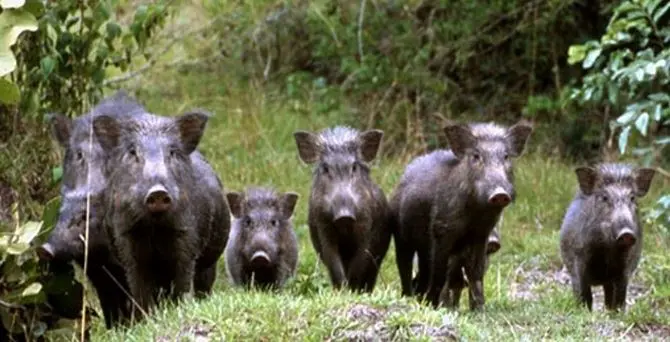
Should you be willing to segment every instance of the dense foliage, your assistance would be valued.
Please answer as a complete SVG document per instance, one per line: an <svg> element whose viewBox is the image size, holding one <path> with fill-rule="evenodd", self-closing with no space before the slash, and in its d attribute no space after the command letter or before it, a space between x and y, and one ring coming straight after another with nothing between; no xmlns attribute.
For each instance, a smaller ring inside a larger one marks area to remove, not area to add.
<svg viewBox="0 0 670 342"><path fill-rule="evenodd" d="M593 40L570 48L570 63L580 63L589 73L584 77L580 88L575 89L572 97L581 103L599 107L612 112L611 130L618 132L617 146L622 155L632 152L645 165L658 166L667 155L670 144L670 3L662 0L627 0L617 7L604 35L598 40ZM666 194L658 200L658 206L650 212L650 218L659 220L666 228L670 230L670 194ZM660 169L663 176L668 177L667 171Z"/></svg>
<svg viewBox="0 0 670 342"><path fill-rule="evenodd" d="M11 336L21 339L42 340L47 330L57 329L50 334L58 333L58 327L73 326L59 319L78 319L82 307L83 287L74 277L74 270L71 265L50 265L52 272L47 272L44 265L39 262L32 246L42 241L53 225L58 208L57 199L46 205L42 217L38 216L43 203L55 195L59 172L60 159L53 149L45 122L48 113L56 112L72 116L80 115L101 98L108 68L113 66L125 72L137 57L152 58L144 49L155 31L161 27L169 13L166 3L137 5L130 20L121 21L115 12L119 8L119 1L42 1L36 0L18 1L0 0L0 15L0 270L0 339L5 340ZM66 328L65 333L73 333Z"/></svg>
<svg viewBox="0 0 670 342"><path fill-rule="evenodd" d="M523 116L539 124L542 140L536 146L551 140L550 149L559 145L558 152L582 158L598 153L601 142L598 138L589 140L590 146L582 146L580 128L603 124L602 114L594 113L585 120L564 105L570 85L583 72L566 64L569 45L597 38L606 26L612 1L580 1L568 0L546 1L521 0L505 1L459 1L437 0L413 1L374 1L344 0L285 3L274 1L234 4L223 1L207 1L211 13L220 14L219 39L224 54L235 60L242 59L250 75L281 84L288 95L308 97L317 103L311 110L316 113L341 115L357 125L383 127L390 152L406 147L409 152L438 145L438 128L445 118L468 119L487 119L512 122ZM341 98L354 101L350 107L344 104Z"/></svg>

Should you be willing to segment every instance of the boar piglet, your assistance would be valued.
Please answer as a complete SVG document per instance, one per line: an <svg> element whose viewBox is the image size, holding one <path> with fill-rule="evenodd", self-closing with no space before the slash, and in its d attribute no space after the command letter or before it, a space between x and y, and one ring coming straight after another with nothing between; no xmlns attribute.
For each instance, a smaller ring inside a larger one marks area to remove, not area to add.
<svg viewBox="0 0 670 342"><path fill-rule="evenodd" d="M127 287L124 275L118 264L109 258L109 242L101 224L105 209L102 201L107 184L107 180L103 170L106 155L92 131L93 119L97 116L103 114L126 120L144 113L144 108L124 91L119 91L113 95L104 99L85 115L72 120L64 115L52 114L50 120L51 133L65 153L62 165L63 175L61 180L59 218L57 223L45 243L38 247L37 251L40 258L57 262L65 262L74 261L83 267L85 254L83 238L86 234L86 220L88 220L89 234L88 248L89 252L86 274L96 290L104 316L106 327L111 328L118 323L128 318L130 302L126 296ZM86 206L88 194L90 198L90 209Z"/></svg>
<svg viewBox="0 0 670 342"><path fill-rule="evenodd" d="M231 192L226 195L232 213L235 218L232 224L230 235L225 251L226 268L229 278L234 285L241 286L256 286L260 288L281 288L289 278L295 274L298 260L298 244L291 220L298 197L296 193L289 192L280 194L269 188L253 187L248 189L243 193Z"/></svg>
<svg viewBox="0 0 670 342"><path fill-rule="evenodd" d="M592 294L591 287L603 285L606 309L619 310L625 307L628 282L640 259L642 247L642 228L638 216L637 199L646 195L655 174L654 169L644 168L635 168L631 165L615 163L604 163L589 167L580 167L575 170L579 186L576 195L567 210L560 230L560 246L562 259L570 275L574 296L592 310Z"/></svg>
<svg viewBox="0 0 670 342"><path fill-rule="evenodd" d="M440 176L443 180L438 185L432 204L430 229L431 257L430 261L431 269L428 297L434 306L443 305L454 308L459 304L455 301L460 297L451 290L460 291L457 285L452 289L446 281L448 277L459 277L458 273L462 266L468 279L470 309L475 311L484 305L483 280L487 264L486 248L492 232L498 222L504 208L515 200L513 169L512 159L521 155L532 129L529 123L522 121L508 128L493 123L447 124L444 129L450 148L445 154L444 163Z"/></svg>
<svg viewBox="0 0 670 342"><path fill-rule="evenodd" d="M106 206L104 223L113 242L113 251L123 267L131 294L144 312L149 312L157 302L159 294L163 291L175 300L190 292L195 274L196 261L205 247L206 240L201 237L207 235L198 229L207 229L208 225L199 225L199 221L210 221L210 207L197 185L198 180L190 155L196 148L203 134L208 118L208 114L193 112L174 118L145 114L141 120L120 121L110 116L102 115L94 118L94 129L101 146L109 154L105 169L108 180L105 202Z"/></svg>
<svg viewBox="0 0 670 342"><path fill-rule="evenodd" d="M370 178L370 169L368 163L374 159L378 151L383 134L381 130L369 130L362 133L352 128L339 126L316 133L300 131L294 133L300 158L306 163L315 165L308 209L308 221L312 243L318 255L327 267L333 287L339 288L345 283L352 290L369 292L373 290L381 264L390 244L391 233L387 226L388 216L388 206L386 198L380 187Z"/></svg>

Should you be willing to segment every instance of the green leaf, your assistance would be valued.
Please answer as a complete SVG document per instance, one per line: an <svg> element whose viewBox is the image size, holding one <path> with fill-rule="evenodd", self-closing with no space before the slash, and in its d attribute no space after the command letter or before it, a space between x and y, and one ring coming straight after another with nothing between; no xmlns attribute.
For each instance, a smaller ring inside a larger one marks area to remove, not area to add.
<svg viewBox="0 0 670 342"><path fill-rule="evenodd" d="M20 255L27 251L30 247L30 245L26 243L12 243L7 246L7 251L6 249L7 254L14 255Z"/></svg>
<svg viewBox="0 0 670 342"><path fill-rule="evenodd" d="M43 222L30 221L25 223L20 227L19 227L17 231L18 237L18 243L24 243L28 244L38 235L43 224Z"/></svg>
<svg viewBox="0 0 670 342"><path fill-rule="evenodd" d="M638 131L644 136L646 136L648 128L649 119L649 115L647 112L643 112L637 119L635 122L635 125Z"/></svg>
<svg viewBox="0 0 670 342"><path fill-rule="evenodd" d="M670 9L670 2L668 2L665 6L661 8L654 11L653 16L653 20L655 24L658 24L663 15Z"/></svg>
<svg viewBox="0 0 670 342"><path fill-rule="evenodd" d="M60 197L55 197L49 201L45 204L42 216L42 220L47 227L54 226L58 218L59 211L60 205Z"/></svg>
<svg viewBox="0 0 670 342"><path fill-rule="evenodd" d="M0 102L8 105L17 104L20 99L20 91L17 85L10 81L5 78L0 78Z"/></svg>
<svg viewBox="0 0 670 342"><path fill-rule="evenodd" d="M656 121L660 121L661 117L661 105L659 104L658 103L655 107L655 109L653 119Z"/></svg>
<svg viewBox="0 0 670 342"><path fill-rule="evenodd" d="M62 166L60 166L52 168L52 179L54 183L59 181L61 179L63 172Z"/></svg>
<svg viewBox="0 0 670 342"><path fill-rule="evenodd" d="M54 70L56 65L56 63L55 59L50 56L46 56L41 59L40 63L40 67L43 75L45 79L49 77Z"/></svg>
<svg viewBox="0 0 670 342"><path fill-rule="evenodd" d="M121 35L122 31L121 26L114 22L108 22L106 26L106 30L108 38L110 39L114 39L119 36Z"/></svg>
<svg viewBox="0 0 670 342"><path fill-rule="evenodd" d="M610 103L616 105L618 100L618 92L617 84L614 82L609 82L607 86L608 100L609 98Z"/></svg>
<svg viewBox="0 0 670 342"><path fill-rule="evenodd" d="M595 62L600 55L602 51L602 49L600 48L596 48L589 51L584 60L582 65L584 69L588 69L592 67Z"/></svg>
<svg viewBox="0 0 670 342"><path fill-rule="evenodd" d="M629 123L634 117L636 112L628 111L616 119L616 122L622 125Z"/></svg>
<svg viewBox="0 0 670 342"><path fill-rule="evenodd" d="M22 291L21 296L24 297L30 296L38 294L41 290L42 289L42 285L38 282L34 282L27 287Z"/></svg>
<svg viewBox="0 0 670 342"><path fill-rule="evenodd" d="M585 45L573 45L569 47L568 54L568 63L571 65L575 64L581 61L585 58L587 49Z"/></svg>
<svg viewBox="0 0 670 342"><path fill-rule="evenodd" d="M25 3L25 0L0 0L0 5L3 9L18 8L22 7Z"/></svg>
<svg viewBox="0 0 670 342"><path fill-rule="evenodd" d="M621 155L625 153L631 129L631 126L627 126L622 129L618 139L618 144Z"/></svg>
<svg viewBox="0 0 670 342"><path fill-rule="evenodd" d="M37 21L31 13L20 9L5 9L0 15L0 43L0 76L3 76L13 71L16 67L16 60L10 48L15 44L20 34L25 31L36 31L38 28Z"/></svg>

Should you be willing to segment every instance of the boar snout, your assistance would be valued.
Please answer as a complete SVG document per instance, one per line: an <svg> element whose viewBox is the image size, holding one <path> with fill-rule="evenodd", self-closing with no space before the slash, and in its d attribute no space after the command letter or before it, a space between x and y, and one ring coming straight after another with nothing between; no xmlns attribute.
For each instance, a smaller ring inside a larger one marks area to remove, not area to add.
<svg viewBox="0 0 670 342"><path fill-rule="evenodd" d="M501 245L498 237L491 235L490 235L487 242L486 250L486 254L489 255L497 252L501 247Z"/></svg>
<svg viewBox="0 0 670 342"><path fill-rule="evenodd" d="M155 214L167 212L170 208L172 203L172 199L167 190L164 186L160 185L154 185L148 192L145 198L145 204L149 212Z"/></svg>
<svg viewBox="0 0 670 342"><path fill-rule="evenodd" d="M55 257L55 254L53 246L48 241L37 248L37 252L36 250L38 256L41 260L50 261Z"/></svg>
<svg viewBox="0 0 670 342"><path fill-rule="evenodd" d="M635 232L630 228L628 227L624 227L626 228L621 229L617 235L616 240L619 246L624 247L630 247L632 246L636 243L637 239L635 235Z"/></svg>
<svg viewBox="0 0 670 342"><path fill-rule="evenodd" d="M271 262L271 259L269 255L264 251L257 251L252 255L251 262L252 266L255 268L263 268L269 266Z"/></svg>
<svg viewBox="0 0 670 342"><path fill-rule="evenodd" d="M336 227L340 227L344 228L353 226L356 221L356 217L353 210L349 208L339 208L334 216L333 221Z"/></svg>
<svg viewBox="0 0 670 342"><path fill-rule="evenodd" d="M512 201L510 194L501 187L499 186L489 195L488 202L489 204L498 207L505 207Z"/></svg>

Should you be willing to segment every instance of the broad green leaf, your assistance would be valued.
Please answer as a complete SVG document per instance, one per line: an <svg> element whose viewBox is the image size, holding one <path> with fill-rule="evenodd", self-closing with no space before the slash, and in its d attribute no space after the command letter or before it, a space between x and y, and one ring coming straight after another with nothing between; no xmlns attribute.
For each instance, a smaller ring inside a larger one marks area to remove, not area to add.
<svg viewBox="0 0 670 342"><path fill-rule="evenodd" d="M669 1L666 5L661 8L660 8L653 12L653 20L655 24L658 24L663 15L670 9L670 3ZM665 0L659 0L659 2L663 1Z"/></svg>
<svg viewBox="0 0 670 342"><path fill-rule="evenodd" d="M592 67L595 62L600 55L602 51L602 49L600 48L596 48L589 51L584 60L582 65L584 69L588 69Z"/></svg>
<svg viewBox="0 0 670 342"><path fill-rule="evenodd" d="M658 103L655 107L655 109L653 119L656 121L660 121L661 117L661 105L659 104Z"/></svg>
<svg viewBox="0 0 670 342"><path fill-rule="evenodd" d="M18 9L8 9L0 13L0 30L0 49L5 50L14 45L20 34L25 31L35 32L38 28L38 23L35 17L30 13L24 10Z"/></svg>
<svg viewBox="0 0 670 342"><path fill-rule="evenodd" d="M635 112L629 111L628 111L616 119L616 122L623 125L628 123L632 120L635 115Z"/></svg>
<svg viewBox="0 0 670 342"><path fill-rule="evenodd" d="M649 115L647 112L643 112L637 119L635 122L635 125L638 131L644 136L646 136L648 128L649 119Z"/></svg>
<svg viewBox="0 0 670 342"><path fill-rule="evenodd" d="M607 86L608 98L611 104L615 104L616 106L618 99L618 95L619 91L615 82L609 82Z"/></svg>
<svg viewBox="0 0 670 342"><path fill-rule="evenodd" d="M55 59L50 56L46 56L41 59L40 63L40 67L43 75L45 79L49 77L54 70L56 65L56 63Z"/></svg>
<svg viewBox="0 0 670 342"><path fill-rule="evenodd" d="M568 54L568 63L571 65L575 64L581 61L585 58L586 54L586 49L587 49L585 45L573 45L569 47Z"/></svg>
<svg viewBox="0 0 670 342"><path fill-rule="evenodd" d="M62 177L63 171L62 166L60 166L52 168L52 179L54 183L59 181Z"/></svg>
<svg viewBox="0 0 670 342"><path fill-rule="evenodd" d="M25 0L0 0L0 6L4 9L18 8L22 7L25 3Z"/></svg>
<svg viewBox="0 0 670 342"><path fill-rule="evenodd" d="M37 282L34 282L27 287L22 291L21 296L24 297L30 296L38 294L41 290L43 285Z"/></svg>
<svg viewBox="0 0 670 342"><path fill-rule="evenodd" d="M30 247L30 245L26 243L12 243L7 246L7 248L6 252L11 255L18 255L22 254L27 251Z"/></svg>
<svg viewBox="0 0 670 342"><path fill-rule="evenodd" d="M670 144L670 136L666 137L664 137L656 139L655 144L662 145Z"/></svg>
<svg viewBox="0 0 670 342"><path fill-rule="evenodd" d="M20 243L24 243L28 244L38 235L43 224L43 222L30 221L25 223L20 227L19 227L17 232L19 236L18 241Z"/></svg>
<svg viewBox="0 0 670 342"><path fill-rule="evenodd" d="M631 126L627 126L622 129L618 139L618 144L621 155L625 153L631 129Z"/></svg>
<svg viewBox="0 0 670 342"><path fill-rule="evenodd" d="M0 77L12 72L16 67L16 60L10 48L15 44L20 34L25 31L36 31L38 27L36 18L29 12L19 9L5 9L0 15Z"/></svg>
<svg viewBox="0 0 670 342"><path fill-rule="evenodd" d="M0 78L0 102L8 105L17 104L20 99L20 91L17 85L10 81L5 78Z"/></svg>
<svg viewBox="0 0 670 342"><path fill-rule="evenodd" d="M652 100L657 102L661 102L661 101L670 103L670 95L669 95L665 93L656 93L648 95L648 98Z"/></svg>
<svg viewBox="0 0 670 342"><path fill-rule="evenodd" d="M54 226L57 220L60 206L60 197L55 197L49 201L45 204L42 216L42 220L45 226L49 227Z"/></svg>

